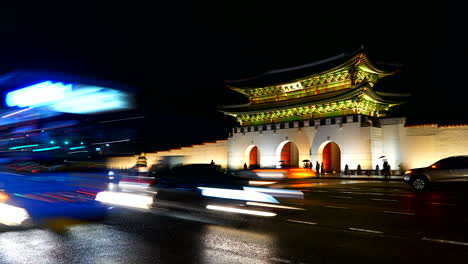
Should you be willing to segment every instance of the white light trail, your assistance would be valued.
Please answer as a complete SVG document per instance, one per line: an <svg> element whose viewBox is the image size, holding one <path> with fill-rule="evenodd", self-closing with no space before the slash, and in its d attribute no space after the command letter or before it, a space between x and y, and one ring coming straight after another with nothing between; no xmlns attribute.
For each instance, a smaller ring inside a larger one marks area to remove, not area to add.
<svg viewBox="0 0 468 264"><path fill-rule="evenodd" d="M370 200L379 201L383 201L394 202L398 202L398 200L388 199L381 199L375 198Z"/></svg>
<svg viewBox="0 0 468 264"><path fill-rule="evenodd" d="M259 211L253 210L241 209L229 207L213 205L207 205L206 208L212 210L228 212L244 214L262 216L269 217L276 216L276 214L275 213Z"/></svg>
<svg viewBox="0 0 468 264"><path fill-rule="evenodd" d="M416 215L413 213L404 212L390 211L382 211L385 213L395 214L406 215Z"/></svg>
<svg viewBox="0 0 468 264"><path fill-rule="evenodd" d="M302 221L289 219L286 221L297 223L312 225L317 225L317 223L313 222Z"/></svg>
<svg viewBox="0 0 468 264"><path fill-rule="evenodd" d="M87 150L84 150L80 151L69 152L66 154L71 154L78 153L89 152Z"/></svg>
<svg viewBox="0 0 468 264"><path fill-rule="evenodd" d="M249 181L249 184L252 185L263 185L272 184L276 183L276 181Z"/></svg>
<svg viewBox="0 0 468 264"><path fill-rule="evenodd" d="M19 113L24 112L28 110L32 109L32 107L28 107L28 108L17 111L3 116L0 118L6 118L10 116L15 115Z"/></svg>
<svg viewBox="0 0 468 264"><path fill-rule="evenodd" d="M468 243L467 242L451 241L449 240L435 239L423 237L422 240L429 241L437 242L442 243L452 244L468 246Z"/></svg>
<svg viewBox="0 0 468 264"><path fill-rule="evenodd" d="M149 209L153 202L152 196L145 195L131 194L133 193L114 192L105 191L103 192L99 192L96 197L96 200L104 203L124 206L145 209Z"/></svg>
<svg viewBox="0 0 468 264"><path fill-rule="evenodd" d="M338 209L351 209L347 207L334 206L323 206L327 208Z"/></svg>
<svg viewBox="0 0 468 264"><path fill-rule="evenodd" d="M98 122L99 123L106 123L120 121L126 120L139 119L146 117L144 116L137 116L139 117L124 118L120 119L110 120Z"/></svg>
<svg viewBox="0 0 468 264"><path fill-rule="evenodd" d="M249 191L272 194L274 196L295 197L299 198L303 198L305 194L301 191L295 190L279 189L265 188L255 187L251 187L243 186L244 190Z"/></svg>
<svg viewBox="0 0 468 264"><path fill-rule="evenodd" d="M132 139L126 139L122 140L112 141L104 142L100 142L92 143L92 145L104 144L115 143L130 141Z"/></svg>
<svg viewBox="0 0 468 264"><path fill-rule="evenodd" d="M246 203L247 205L258 206L265 207L278 208L285 209L300 210L304 210L306 209L295 207L285 206L281 205L271 204L255 202L250 202L250 201Z"/></svg>
<svg viewBox="0 0 468 264"><path fill-rule="evenodd" d="M350 227L349 230L362 232L373 233L377 234L381 234L384 232L380 231L366 229L354 228Z"/></svg>
<svg viewBox="0 0 468 264"><path fill-rule="evenodd" d="M278 200L271 196L263 193L253 191L245 190L238 190L218 188L198 187L198 189L202 190L202 195L204 196L222 198L238 200L254 201L261 202L274 203L279 204Z"/></svg>

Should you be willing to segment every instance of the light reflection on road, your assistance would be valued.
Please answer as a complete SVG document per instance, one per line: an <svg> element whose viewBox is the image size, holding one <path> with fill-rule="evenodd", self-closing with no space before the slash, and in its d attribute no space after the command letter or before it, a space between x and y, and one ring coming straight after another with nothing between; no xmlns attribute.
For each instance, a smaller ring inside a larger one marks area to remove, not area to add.
<svg viewBox="0 0 468 264"><path fill-rule="evenodd" d="M248 230L242 230L232 227L212 225L207 225L202 236L203 250L202 263L271 263L271 257L275 256L274 254L277 243L276 239L272 234L260 233Z"/></svg>
<svg viewBox="0 0 468 264"><path fill-rule="evenodd" d="M135 235L120 231L114 228L100 224L89 224L91 225L75 226L70 228L69 232L64 235L59 235L47 230L37 229L0 233L0 263L16 264L31 263L37 264L66 263L132 263L133 260L147 263L148 259L144 259L145 253L152 251L153 255L156 249L152 248L144 241Z"/></svg>

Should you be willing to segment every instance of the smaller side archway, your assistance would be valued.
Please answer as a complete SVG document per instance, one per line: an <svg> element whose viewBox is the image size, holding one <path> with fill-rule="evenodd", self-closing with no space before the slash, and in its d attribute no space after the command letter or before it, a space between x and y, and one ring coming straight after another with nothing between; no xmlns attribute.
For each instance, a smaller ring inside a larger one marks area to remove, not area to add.
<svg viewBox="0 0 468 264"><path fill-rule="evenodd" d="M260 157L258 147L255 145L251 145L246 149L244 157L245 156L244 161L245 159L245 164L251 169L260 167L259 160L260 162Z"/></svg>

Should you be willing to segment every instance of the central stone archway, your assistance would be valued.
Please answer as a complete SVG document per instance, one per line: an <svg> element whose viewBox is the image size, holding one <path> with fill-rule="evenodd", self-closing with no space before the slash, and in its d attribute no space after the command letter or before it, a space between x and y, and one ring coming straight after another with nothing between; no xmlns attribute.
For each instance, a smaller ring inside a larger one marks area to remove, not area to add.
<svg viewBox="0 0 468 264"><path fill-rule="evenodd" d="M276 156L278 164L277 167L298 167L299 165L299 152L297 146L292 141L286 140L288 141L284 141L278 145L276 152Z"/></svg>
<svg viewBox="0 0 468 264"><path fill-rule="evenodd" d="M336 142L330 141L326 141L320 145L318 152L318 156L321 157L322 163L323 161L324 169L325 173L336 174L340 173L341 171L341 152L340 148Z"/></svg>

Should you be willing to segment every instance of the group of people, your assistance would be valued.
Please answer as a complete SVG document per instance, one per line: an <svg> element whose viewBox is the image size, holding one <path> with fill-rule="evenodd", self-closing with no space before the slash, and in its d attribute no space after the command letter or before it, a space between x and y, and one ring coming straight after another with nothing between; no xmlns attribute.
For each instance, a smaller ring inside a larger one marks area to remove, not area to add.
<svg viewBox="0 0 468 264"><path fill-rule="evenodd" d="M375 172L378 176L379 172L381 172L381 175L386 177L390 177L391 175L391 168L387 160L384 160L383 167L381 171L380 171L378 164L376 167L376 171ZM316 161L315 168L316 176L324 175L325 174L325 170L323 162L320 165L318 161ZM304 168L314 169L311 161L304 161ZM350 175L351 173L349 169L349 167L346 163L344 173L346 175ZM358 165L357 174L360 175L361 167L362 166ZM244 163L244 170L248 169L248 167L246 163ZM211 164L214 164L213 160Z"/></svg>
<svg viewBox="0 0 468 264"><path fill-rule="evenodd" d="M325 170L323 162L322 161L321 166L317 161L315 165L315 169L317 177L319 175L323 175L325 174ZM305 161L304 164L304 168L308 168L313 169L312 162L308 161Z"/></svg>

